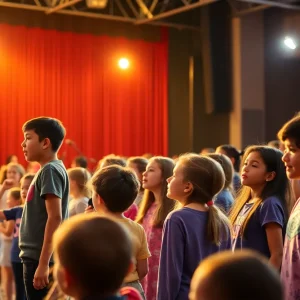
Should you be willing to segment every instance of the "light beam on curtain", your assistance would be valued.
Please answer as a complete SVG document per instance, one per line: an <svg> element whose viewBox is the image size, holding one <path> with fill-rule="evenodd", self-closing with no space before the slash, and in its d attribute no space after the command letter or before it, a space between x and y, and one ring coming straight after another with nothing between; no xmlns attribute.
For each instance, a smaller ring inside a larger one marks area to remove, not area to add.
<svg viewBox="0 0 300 300"><path fill-rule="evenodd" d="M21 127L27 119L43 115L55 117L62 120L67 129L67 138L73 140L87 157L99 159L104 155L111 153L127 156L138 155L148 152L155 154L167 155L168 150L167 113L167 34L162 29L161 42L149 42L104 36L98 36L25 27L0 24L0 139L1 145L0 160L2 164L7 155L14 153L24 162L20 144L23 138ZM128 70L120 70L117 64L120 57L128 57L131 64ZM61 151L67 154L67 166L76 153L72 148L64 144Z"/></svg>

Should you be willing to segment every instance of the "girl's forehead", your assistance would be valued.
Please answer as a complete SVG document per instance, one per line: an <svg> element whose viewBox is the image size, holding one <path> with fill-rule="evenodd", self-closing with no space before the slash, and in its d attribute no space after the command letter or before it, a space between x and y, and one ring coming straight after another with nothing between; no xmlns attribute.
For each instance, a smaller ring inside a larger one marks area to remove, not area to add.
<svg viewBox="0 0 300 300"><path fill-rule="evenodd" d="M256 151L252 151L254 152L249 153L247 157L247 159L251 159L262 160L260 153Z"/></svg>
<svg viewBox="0 0 300 300"><path fill-rule="evenodd" d="M155 161L154 160L149 162L147 167L150 168L148 167L159 168L159 164Z"/></svg>
<svg viewBox="0 0 300 300"><path fill-rule="evenodd" d="M283 142L285 146L296 146L296 142L293 140L288 138Z"/></svg>
<svg viewBox="0 0 300 300"><path fill-rule="evenodd" d="M180 173L181 173L184 167L184 164L180 161L178 161L175 166L173 170L175 171L173 172Z"/></svg>

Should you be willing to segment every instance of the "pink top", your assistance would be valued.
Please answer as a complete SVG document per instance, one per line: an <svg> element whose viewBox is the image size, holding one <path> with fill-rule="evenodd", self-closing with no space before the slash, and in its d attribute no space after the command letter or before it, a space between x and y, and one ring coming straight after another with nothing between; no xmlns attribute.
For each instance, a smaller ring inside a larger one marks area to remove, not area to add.
<svg viewBox="0 0 300 300"><path fill-rule="evenodd" d="M283 252L283 256L281 272L281 278L284 285L285 291L285 300L298 300L300 295L300 197L294 206L292 211L288 222L286 231L285 242Z"/></svg>
<svg viewBox="0 0 300 300"><path fill-rule="evenodd" d="M136 218L138 211L138 207L134 202L128 209L128 210L124 212L124 215L125 217L130 219L134 221Z"/></svg>
<svg viewBox="0 0 300 300"><path fill-rule="evenodd" d="M142 284L145 294L147 300L156 300L157 291L159 262L161 249L162 237L162 228L152 227L153 220L153 216L156 210L157 205L153 203L148 210L143 220L142 226L143 226L146 234L148 245L151 255L148 259L148 263L149 269L147 276L143 279Z"/></svg>
<svg viewBox="0 0 300 300"><path fill-rule="evenodd" d="M120 293L122 296L126 296L126 299L131 300L142 300L142 298L137 290L131 287L123 287L122 289L121 287Z"/></svg>

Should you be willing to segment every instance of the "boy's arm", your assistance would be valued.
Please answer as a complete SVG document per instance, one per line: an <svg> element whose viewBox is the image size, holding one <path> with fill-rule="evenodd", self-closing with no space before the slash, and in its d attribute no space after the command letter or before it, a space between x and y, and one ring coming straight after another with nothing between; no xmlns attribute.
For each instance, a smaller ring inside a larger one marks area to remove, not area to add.
<svg viewBox="0 0 300 300"><path fill-rule="evenodd" d="M35 289L39 290L44 288L48 285L49 281L49 265L50 259L52 255L52 238L54 233L61 223L62 221L62 216L61 199L55 195L51 194L47 194L45 197L45 202L47 214L48 216L45 229L44 235L44 239L38 267L36 271L34 276L34 280L33 284Z"/></svg>
<svg viewBox="0 0 300 300"><path fill-rule="evenodd" d="M139 280L141 280L147 275L148 271L148 260L147 258L145 259L137 260L136 267L137 272L139 277Z"/></svg>
<svg viewBox="0 0 300 300"><path fill-rule="evenodd" d="M140 235L141 241L141 247L139 252L136 258L136 268L139 278L139 280L141 280L147 275L148 271L148 259L151 255L149 250L146 236L145 232L142 226L140 224L139 227L141 231Z"/></svg>

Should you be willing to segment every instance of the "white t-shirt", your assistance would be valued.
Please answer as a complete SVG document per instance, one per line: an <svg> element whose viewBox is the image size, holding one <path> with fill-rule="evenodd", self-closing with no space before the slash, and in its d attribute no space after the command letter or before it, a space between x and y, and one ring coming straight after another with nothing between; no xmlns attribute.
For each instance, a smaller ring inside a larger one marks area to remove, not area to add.
<svg viewBox="0 0 300 300"><path fill-rule="evenodd" d="M84 212L88 205L89 198L85 197L82 197L82 198L75 199L77 198L72 198L69 203L69 217L71 217L78 214L83 213L85 213Z"/></svg>

